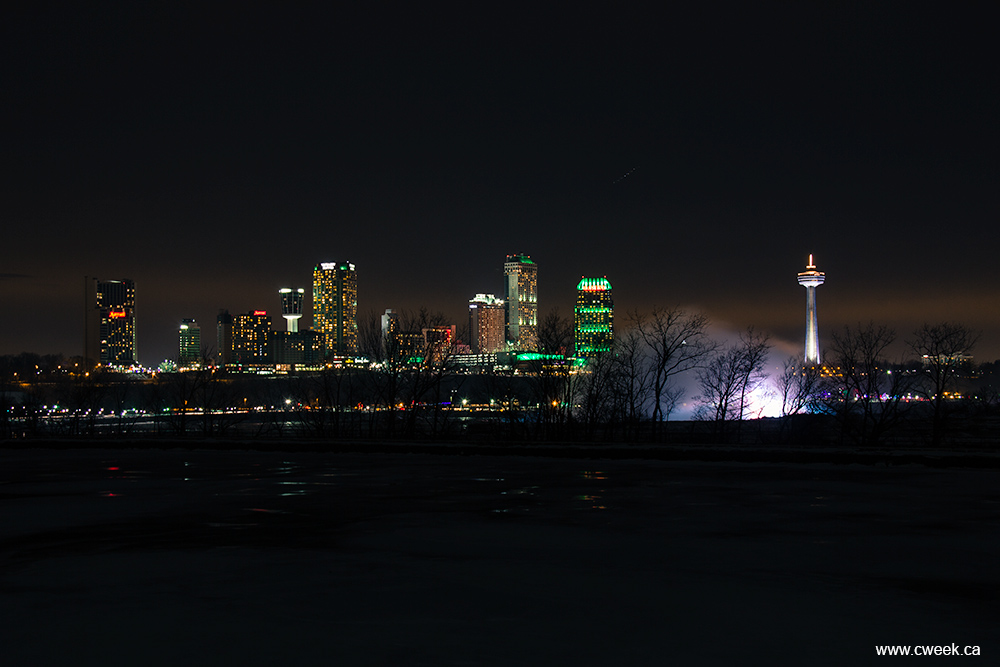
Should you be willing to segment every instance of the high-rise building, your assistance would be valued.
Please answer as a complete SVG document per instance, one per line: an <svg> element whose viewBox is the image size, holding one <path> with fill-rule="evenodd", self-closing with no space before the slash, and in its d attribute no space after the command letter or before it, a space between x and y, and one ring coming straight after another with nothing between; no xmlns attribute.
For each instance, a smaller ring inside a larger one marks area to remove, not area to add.
<svg viewBox="0 0 1000 667"><path fill-rule="evenodd" d="M440 364L446 360L451 353L456 340L456 325L450 325L446 326L435 326L422 329L425 355L430 356L429 360L431 364Z"/></svg>
<svg viewBox="0 0 1000 667"><path fill-rule="evenodd" d="M137 364L136 341L135 284L129 279L102 281L96 278L85 277L85 314L84 357L87 365L103 365L130 366Z"/></svg>
<svg viewBox="0 0 1000 667"><path fill-rule="evenodd" d="M320 335L316 332L307 329L299 331L278 331L272 332L272 346L275 364L282 366L288 366L290 371L297 366L314 366L322 361L322 341Z"/></svg>
<svg viewBox="0 0 1000 667"><path fill-rule="evenodd" d="M179 342L178 365L183 366L189 366L201 362L201 335L200 328L194 319L183 319L179 327L178 334Z"/></svg>
<svg viewBox="0 0 1000 667"><path fill-rule="evenodd" d="M576 357L588 357L610 351L612 347L614 337L612 287L606 277L598 278L583 277L577 286L577 299L574 314L574 332Z"/></svg>
<svg viewBox="0 0 1000 667"><path fill-rule="evenodd" d="M217 318L217 346L216 365L222 367L233 362L233 317L229 314L228 310L220 309Z"/></svg>
<svg viewBox="0 0 1000 667"><path fill-rule="evenodd" d="M279 294L281 299L282 315L286 322L286 332L298 332L298 320L302 317L304 297L304 288L299 288L294 290L290 288L281 288Z"/></svg>
<svg viewBox="0 0 1000 667"><path fill-rule="evenodd" d="M275 364L283 370L292 370L300 366L312 367L323 360L323 343L321 335L309 329L299 330L298 321L302 316L305 290L301 288L281 288L279 292L283 317L286 321L286 331L272 331L272 350Z"/></svg>
<svg viewBox="0 0 1000 667"><path fill-rule="evenodd" d="M825 273L817 271L813 261L813 255L809 254L809 262L805 271L797 274L798 283L806 288L806 329L804 361L806 365L817 366L821 364L818 337L818 321L816 303L816 288L825 282Z"/></svg>
<svg viewBox="0 0 1000 667"><path fill-rule="evenodd" d="M528 255L522 254L508 255L504 266L505 276L506 338L519 350L533 350L537 348L537 266Z"/></svg>
<svg viewBox="0 0 1000 667"><path fill-rule="evenodd" d="M348 356L357 355L358 336L357 311L357 276L355 266L347 261L340 263L320 263L313 270L313 329L323 336L325 355Z"/></svg>
<svg viewBox="0 0 1000 667"><path fill-rule="evenodd" d="M427 354L425 337L422 331L399 331L395 337L395 343L391 352L389 359L392 363L407 365L423 363Z"/></svg>
<svg viewBox="0 0 1000 667"><path fill-rule="evenodd" d="M394 360L394 357L398 343L397 336L400 331L399 317L395 310L390 308L385 310L385 313L381 317L381 349L383 359Z"/></svg>
<svg viewBox="0 0 1000 667"><path fill-rule="evenodd" d="M271 352L271 319L264 310L256 310L243 314L236 315L232 321L232 358L228 363L232 365L251 366L274 363Z"/></svg>
<svg viewBox="0 0 1000 667"><path fill-rule="evenodd" d="M504 331L505 315L504 302L491 294L477 294L474 298L469 301L469 314L470 346L474 354L493 354L502 351L505 346L505 336Z"/></svg>

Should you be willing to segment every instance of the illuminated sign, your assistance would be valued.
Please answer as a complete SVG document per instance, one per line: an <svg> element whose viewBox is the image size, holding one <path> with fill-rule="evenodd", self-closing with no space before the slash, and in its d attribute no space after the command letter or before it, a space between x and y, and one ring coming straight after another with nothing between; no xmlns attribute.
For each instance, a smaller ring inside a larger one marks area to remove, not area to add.
<svg viewBox="0 0 1000 667"><path fill-rule="evenodd" d="M335 270L337 267L336 263L321 263L320 266L322 270Z"/></svg>
<svg viewBox="0 0 1000 667"><path fill-rule="evenodd" d="M267 315L266 311L262 310L257 310L253 311L253 316L265 316Z"/></svg>
<svg viewBox="0 0 1000 667"><path fill-rule="evenodd" d="M124 311L110 311L107 315L111 318L125 318L126 316L126 312Z"/></svg>

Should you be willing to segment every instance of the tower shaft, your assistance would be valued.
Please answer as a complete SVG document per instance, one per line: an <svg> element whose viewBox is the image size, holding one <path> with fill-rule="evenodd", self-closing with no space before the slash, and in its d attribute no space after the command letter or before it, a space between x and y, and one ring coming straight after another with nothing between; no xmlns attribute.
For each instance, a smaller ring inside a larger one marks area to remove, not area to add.
<svg viewBox="0 0 1000 667"><path fill-rule="evenodd" d="M818 320L816 302L816 286L808 286L806 289L806 326L805 349L805 361L806 365L821 365L818 336Z"/></svg>

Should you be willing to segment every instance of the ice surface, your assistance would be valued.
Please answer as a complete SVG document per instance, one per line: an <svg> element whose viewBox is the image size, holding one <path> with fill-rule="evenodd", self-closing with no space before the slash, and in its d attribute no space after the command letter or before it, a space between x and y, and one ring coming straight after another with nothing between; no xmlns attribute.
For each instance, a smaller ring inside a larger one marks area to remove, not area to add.
<svg viewBox="0 0 1000 667"><path fill-rule="evenodd" d="M879 664L875 644L977 644L988 662L999 655L1000 472L988 470L813 464L749 464L386 454L300 454L235 451L7 450L0 452L0 663L12 665L284 665L289 664L410 665Z"/></svg>

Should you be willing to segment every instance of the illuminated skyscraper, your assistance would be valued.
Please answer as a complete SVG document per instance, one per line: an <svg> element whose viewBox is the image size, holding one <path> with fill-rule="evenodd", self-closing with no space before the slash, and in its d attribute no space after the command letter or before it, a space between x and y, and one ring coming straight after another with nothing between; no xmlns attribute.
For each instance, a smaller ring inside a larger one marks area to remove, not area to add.
<svg viewBox="0 0 1000 667"><path fill-rule="evenodd" d="M804 272L798 273L798 283L806 288L806 321L805 354L804 360L806 365L817 366L821 364L818 337L818 323L816 303L816 288L825 282L825 273L817 271L813 261L813 255L809 255L809 262Z"/></svg>
<svg viewBox="0 0 1000 667"><path fill-rule="evenodd" d="M347 261L341 263L321 263L314 268L313 279L313 329L323 336L325 354L339 356L357 355L358 332L357 317L357 277L355 266Z"/></svg>
<svg viewBox="0 0 1000 667"><path fill-rule="evenodd" d="M505 291L507 339L519 350L534 350L537 346L537 265L525 254L507 255L504 267L505 273Z"/></svg>
<svg viewBox="0 0 1000 667"><path fill-rule="evenodd" d="M281 288L279 294L281 299L282 313L283 318L286 319L286 331L291 333L298 332L298 320L302 317L304 297L304 288L299 288L294 290L290 288Z"/></svg>
<svg viewBox="0 0 1000 667"><path fill-rule="evenodd" d="M505 346L504 324L505 318L504 302L491 294L477 294L469 303L470 346L474 354L494 354L503 350Z"/></svg>
<svg viewBox="0 0 1000 667"><path fill-rule="evenodd" d="M100 364L105 365L130 366L137 363L136 341L135 286L131 279L101 281L95 278L85 277L85 318L84 357L88 365Z"/></svg>
<svg viewBox="0 0 1000 667"><path fill-rule="evenodd" d="M612 287L606 277L598 278L583 277L577 287L578 292L576 306L574 312L574 328L576 357L588 357L611 350L614 336L613 329L613 312Z"/></svg>
<svg viewBox="0 0 1000 667"><path fill-rule="evenodd" d="M235 315L232 322L232 359L228 362L233 365L262 365L273 363L271 352L271 320L266 311L256 310L245 314Z"/></svg>
<svg viewBox="0 0 1000 667"><path fill-rule="evenodd" d="M188 366L198 363L201 359L201 343L200 328L194 319L183 319L178 331L179 343L178 364L181 366Z"/></svg>

